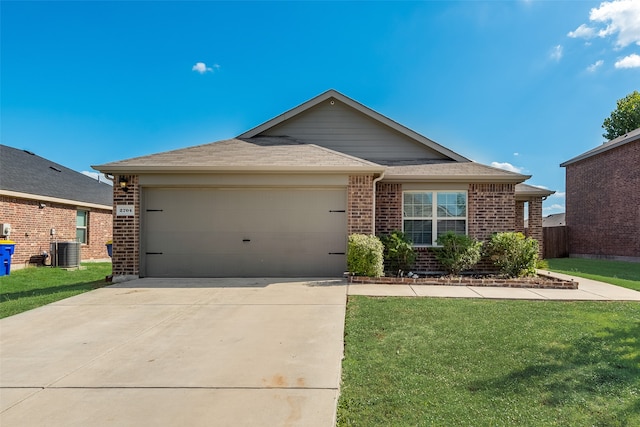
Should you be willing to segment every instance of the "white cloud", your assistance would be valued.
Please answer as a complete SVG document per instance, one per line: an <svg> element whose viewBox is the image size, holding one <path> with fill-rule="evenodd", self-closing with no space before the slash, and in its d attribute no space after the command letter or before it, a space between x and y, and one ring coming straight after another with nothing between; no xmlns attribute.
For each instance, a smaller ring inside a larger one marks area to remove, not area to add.
<svg viewBox="0 0 640 427"><path fill-rule="evenodd" d="M523 168L517 167L507 162L493 162L492 161L491 166L496 168L506 170L511 172L520 173L523 171Z"/></svg>
<svg viewBox="0 0 640 427"><path fill-rule="evenodd" d="M214 64L213 67L209 67L203 62L198 62L192 67L192 71L195 71L201 74L214 71L214 69L218 69L221 67L217 64Z"/></svg>
<svg viewBox="0 0 640 427"><path fill-rule="evenodd" d="M573 38L581 38L588 39L592 38L596 36L596 32L594 28L590 27L589 27L585 24L581 24L576 30L568 33L567 36Z"/></svg>
<svg viewBox="0 0 640 427"><path fill-rule="evenodd" d="M617 34L616 46L622 48L634 43L640 45L640 2L637 0L616 0L608 2L604 2L600 4L599 8L593 8L590 12L590 20L607 24L606 28L602 29L598 32L598 36L605 37Z"/></svg>
<svg viewBox="0 0 640 427"><path fill-rule="evenodd" d="M566 193L564 192L557 192L553 194L549 197L561 198L565 198L566 197Z"/></svg>
<svg viewBox="0 0 640 427"><path fill-rule="evenodd" d="M563 205L557 204L553 204L550 206L543 207L543 212L548 213L546 214L563 212L565 211L565 206Z"/></svg>
<svg viewBox="0 0 640 427"><path fill-rule="evenodd" d="M603 60L599 60L595 62L595 63L588 66L587 69L588 72L594 72L605 63L604 62Z"/></svg>
<svg viewBox="0 0 640 427"><path fill-rule="evenodd" d="M513 155L515 156L519 156L519 153L518 152L514 152Z"/></svg>
<svg viewBox="0 0 640 427"><path fill-rule="evenodd" d="M550 54L550 58L556 61L560 61L563 55L563 47L560 45L556 45L552 50Z"/></svg>
<svg viewBox="0 0 640 427"><path fill-rule="evenodd" d="M88 171L82 171L81 173L94 179L102 183L108 184L109 185L113 185L112 181L106 178L100 173Z"/></svg>
<svg viewBox="0 0 640 427"><path fill-rule="evenodd" d="M590 39L596 37L605 38L611 36L616 36L615 44L617 48L623 48L631 44L635 44L640 45L640 1L636 0L614 0L610 1L602 2L598 8L592 8L590 12L589 19L594 23L605 24L604 28L597 28L582 24L574 31L568 33L568 37Z"/></svg>
<svg viewBox="0 0 640 427"><path fill-rule="evenodd" d="M632 54L620 60L615 63L615 68L639 68L640 66L640 55L636 54Z"/></svg>

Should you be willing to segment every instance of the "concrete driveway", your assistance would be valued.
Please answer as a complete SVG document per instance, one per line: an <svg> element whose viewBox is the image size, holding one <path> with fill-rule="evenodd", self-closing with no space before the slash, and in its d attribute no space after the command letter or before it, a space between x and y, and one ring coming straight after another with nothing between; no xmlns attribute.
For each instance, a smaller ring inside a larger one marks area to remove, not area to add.
<svg viewBox="0 0 640 427"><path fill-rule="evenodd" d="M341 280L318 281L251 279L141 279L104 288L0 320L0 423L3 427L20 426L169 426L330 426L334 424L343 349L343 331L347 285Z"/></svg>

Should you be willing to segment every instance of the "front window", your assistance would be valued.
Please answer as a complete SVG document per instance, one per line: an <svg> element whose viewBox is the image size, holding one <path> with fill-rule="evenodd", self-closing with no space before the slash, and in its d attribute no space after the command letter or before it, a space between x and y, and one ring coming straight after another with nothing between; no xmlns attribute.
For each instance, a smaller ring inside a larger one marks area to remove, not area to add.
<svg viewBox="0 0 640 427"><path fill-rule="evenodd" d="M408 191L403 193L403 230L416 246L435 246L437 238L448 231L452 231L458 234L467 234L467 191Z"/></svg>
<svg viewBox="0 0 640 427"><path fill-rule="evenodd" d="M88 230L88 211L82 210L78 210L76 220L76 237L77 241L83 244L87 244Z"/></svg>

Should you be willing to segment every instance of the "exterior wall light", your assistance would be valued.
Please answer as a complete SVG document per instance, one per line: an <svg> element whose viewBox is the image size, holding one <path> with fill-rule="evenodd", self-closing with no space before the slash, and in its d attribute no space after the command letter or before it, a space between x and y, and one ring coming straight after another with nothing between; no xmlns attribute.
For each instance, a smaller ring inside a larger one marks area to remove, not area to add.
<svg viewBox="0 0 640 427"><path fill-rule="evenodd" d="M124 192L128 192L129 191L128 182L128 178L125 176L120 176L119 179L119 183L120 187Z"/></svg>

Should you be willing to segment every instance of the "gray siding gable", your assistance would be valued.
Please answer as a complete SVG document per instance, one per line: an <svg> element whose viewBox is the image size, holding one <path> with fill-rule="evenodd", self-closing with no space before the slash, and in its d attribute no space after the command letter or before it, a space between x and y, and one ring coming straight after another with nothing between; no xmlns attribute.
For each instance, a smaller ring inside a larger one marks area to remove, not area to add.
<svg viewBox="0 0 640 427"><path fill-rule="evenodd" d="M452 151L345 96L334 90L330 90L313 99L239 136L241 138L260 136L287 136L303 142L320 146L370 161L419 160L449 160L467 162L469 160Z"/></svg>

